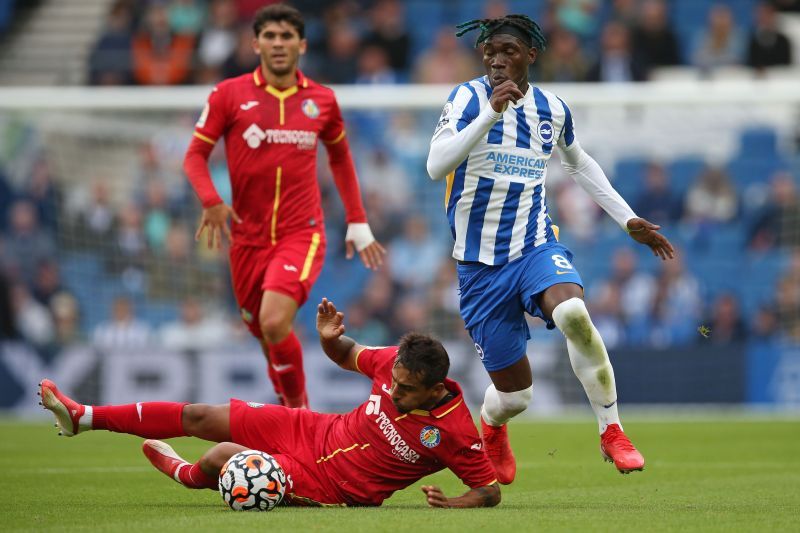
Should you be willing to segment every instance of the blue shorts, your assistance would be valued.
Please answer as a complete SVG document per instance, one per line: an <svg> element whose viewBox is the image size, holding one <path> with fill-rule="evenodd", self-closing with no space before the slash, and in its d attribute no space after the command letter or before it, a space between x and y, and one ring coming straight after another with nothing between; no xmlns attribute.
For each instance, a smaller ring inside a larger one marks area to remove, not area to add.
<svg viewBox="0 0 800 533"><path fill-rule="evenodd" d="M531 336L524 315L526 311L533 316L545 319L538 303L538 298L547 288L560 283L574 283L583 287L582 279L571 263L573 255L566 247L556 242L539 246L532 252L510 263L494 266L479 264L458 264L457 268L459 283L461 316L487 371L496 371L510 366L526 355L526 345ZM546 320L548 329L553 329L556 325L550 320Z"/></svg>

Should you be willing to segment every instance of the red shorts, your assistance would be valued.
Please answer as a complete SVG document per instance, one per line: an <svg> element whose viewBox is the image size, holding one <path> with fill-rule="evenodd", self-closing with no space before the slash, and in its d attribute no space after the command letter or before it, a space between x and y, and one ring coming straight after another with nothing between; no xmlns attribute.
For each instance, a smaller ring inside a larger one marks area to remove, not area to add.
<svg viewBox="0 0 800 533"><path fill-rule="evenodd" d="M259 324L259 314L263 292L268 290L284 294L295 300L300 307L304 304L314 283L320 274L323 265L325 252L325 236L321 228L313 228L282 237L276 245L268 247L242 246L232 245L230 252L230 264L234 291L243 319L254 336L259 339L263 337Z"/></svg>
<svg viewBox="0 0 800 533"><path fill-rule="evenodd" d="M295 505L344 505L343 499L317 465L320 458L324 456L322 449L325 434L332 422L338 415L317 413L303 409L290 409L282 406L247 402L235 399L230 399L230 427L231 439L235 443L273 455L284 471L286 475L291 477L285 502Z"/></svg>

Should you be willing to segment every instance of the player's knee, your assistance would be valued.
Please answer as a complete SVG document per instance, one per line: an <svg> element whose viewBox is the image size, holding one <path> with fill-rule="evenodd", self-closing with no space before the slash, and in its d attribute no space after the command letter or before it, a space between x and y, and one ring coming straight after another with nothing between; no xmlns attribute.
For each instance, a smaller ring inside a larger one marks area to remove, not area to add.
<svg viewBox="0 0 800 533"><path fill-rule="evenodd" d="M579 298L571 298L557 305L552 313L554 322L567 338L575 342L590 343L594 328L587 309L583 300Z"/></svg>
<svg viewBox="0 0 800 533"><path fill-rule="evenodd" d="M273 344L280 342L291 330L292 323L291 318L280 313L271 313L267 315L260 317L259 324L262 334L268 343Z"/></svg>
<svg viewBox="0 0 800 533"><path fill-rule="evenodd" d="M532 386L522 390L511 392L504 392L498 391L498 396L500 400L501 408L507 416L512 417L526 410L532 398Z"/></svg>

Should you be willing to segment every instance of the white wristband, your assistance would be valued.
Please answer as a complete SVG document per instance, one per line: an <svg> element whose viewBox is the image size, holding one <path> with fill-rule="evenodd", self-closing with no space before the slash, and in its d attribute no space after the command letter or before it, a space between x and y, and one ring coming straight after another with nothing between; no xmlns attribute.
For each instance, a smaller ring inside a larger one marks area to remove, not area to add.
<svg viewBox="0 0 800 533"><path fill-rule="evenodd" d="M360 252L376 240L375 239L368 223L349 223L347 229L345 239L346 242L353 242L357 251Z"/></svg>

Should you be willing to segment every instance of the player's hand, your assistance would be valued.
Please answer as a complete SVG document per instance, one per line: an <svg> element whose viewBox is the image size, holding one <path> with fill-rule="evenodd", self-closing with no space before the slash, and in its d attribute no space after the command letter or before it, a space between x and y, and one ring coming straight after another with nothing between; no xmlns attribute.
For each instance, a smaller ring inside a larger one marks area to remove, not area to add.
<svg viewBox="0 0 800 533"><path fill-rule="evenodd" d="M524 95L515 82L509 79L501 83L493 89L489 102L493 109L499 113L503 113L510 102L516 103L520 99L524 97Z"/></svg>
<svg viewBox="0 0 800 533"><path fill-rule="evenodd" d="M317 321L317 330L319 335L322 340L335 340L345 333L345 328L343 321L344 317L343 313L338 312L333 302L324 297L318 306Z"/></svg>
<svg viewBox="0 0 800 533"><path fill-rule="evenodd" d="M446 508L450 507L448 498L444 494L438 486L425 485L421 487L422 492L426 494L427 502L431 507Z"/></svg>
<svg viewBox="0 0 800 533"><path fill-rule="evenodd" d="M351 259L356 251L357 251L363 264L369 269L375 270L383 264L383 258L386 253L385 249L374 237L367 223L350 223L348 226L345 238L346 250L346 258Z"/></svg>
<svg viewBox="0 0 800 533"><path fill-rule="evenodd" d="M647 245L653 252L655 256L660 257L664 260L674 258L674 249L669 240L658 232L660 226L641 218L633 218L627 222L627 229L630 237L640 243Z"/></svg>
<svg viewBox="0 0 800 533"><path fill-rule="evenodd" d="M235 223L242 223L241 219L231 206L221 203L211 207L203 209L201 220L195 235L195 241L199 241L204 230L207 230L207 247L211 250L216 242L216 248L221 248L222 240L222 233L226 236L229 242L233 242L232 234L226 220L230 216Z"/></svg>

